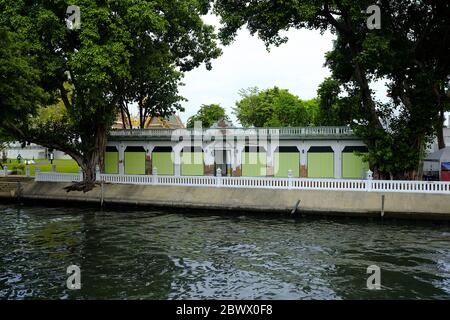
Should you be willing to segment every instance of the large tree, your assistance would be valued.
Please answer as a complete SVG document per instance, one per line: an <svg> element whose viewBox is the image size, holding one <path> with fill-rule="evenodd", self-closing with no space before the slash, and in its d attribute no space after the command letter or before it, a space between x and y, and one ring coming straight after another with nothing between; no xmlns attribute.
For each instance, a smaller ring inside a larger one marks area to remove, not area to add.
<svg viewBox="0 0 450 320"><path fill-rule="evenodd" d="M38 67L39 62L38 58L30 54L32 50L29 43L23 34L12 32L6 28L0 26L0 120L3 124L7 121L16 121L27 120L22 116L25 114L34 114L39 106L46 103L48 96L40 84L41 72ZM8 140L8 133L3 125L0 128L0 137L4 140Z"/></svg>
<svg viewBox="0 0 450 320"><path fill-rule="evenodd" d="M16 122L17 126L22 126L27 119L21 116L24 114L36 114L36 109L47 102L49 97L39 83L41 73L38 67L39 60L30 54L29 44L25 36L13 32L1 26L0 31L0 132L0 166L3 170L4 153L9 141L14 140L13 136L5 129L4 122Z"/></svg>
<svg viewBox="0 0 450 320"><path fill-rule="evenodd" d="M159 80L167 76L164 72L171 73L169 82L172 87L178 83L179 73L191 70L205 61L208 67L211 60L219 55L220 51L216 46L213 27L204 24L200 15L207 13L207 2L195 0L127 0L119 1L81 0L77 2L81 13L81 29L75 29L66 27L65 16L69 1L50 0L29 2L20 0L0 0L0 26L22 36L27 44L28 54L39 62L38 67L39 88L53 98L54 103L39 106L37 117L26 109L13 104L18 108L23 122L10 118L1 124L18 140L33 142L48 147L64 151L77 161L83 171L84 181L69 189L89 191L94 185L96 164L102 166L107 133L122 105L136 103L143 108L152 108L160 113L171 104L166 99L162 104L154 95L157 90L166 90Z"/></svg>
<svg viewBox="0 0 450 320"><path fill-rule="evenodd" d="M317 109L317 100L304 101L292 94L286 89L281 89L277 87L272 88L261 91L254 87L253 88L243 89L239 92L241 100L236 102L236 106L233 110L237 118L243 126L268 127L295 126L305 126L313 124Z"/></svg>
<svg viewBox="0 0 450 320"><path fill-rule="evenodd" d="M320 84L317 93L319 103L318 104L318 108L314 122L315 125L320 126L339 126L350 125L355 114L354 113L355 105L351 99L348 96L344 97L340 96L343 92L342 85L338 80L328 77Z"/></svg>
<svg viewBox="0 0 450 320"><path fill-rule="evenodd" d="M448 37L440 37L450 32L448 3L440 3L433 1L381 1L382 26L380 30L369 31L360 20L343 19L352 29L353 33L339 32L332 52L327 54L327 62L336 78L348 87L350 96L364 100L362 87L354 75L354 60L360 64L369 80L382 79L386 81L390 100L383 102L372 99L376 116L382 126L374 126L367 115L367 108L361 108L353 127L369 146L369 159L375 170L383 178L412 179L420 176L421 161L426 146L434 136L438 137L440 148L444 147L442 132L444 113L449 107L449 99L444 95L449 85L450 70L449 66L450 44ZM356 51L352 51L351 42L355 43Z"/></svg>
<svg viewBox="0 0 450 320"><path fill-rule="evenodd" d="M333 50L327 55L328 63L333 72L333 76L345 86L351 100L359 104L354 124L355 130L362 136L369 148L372 164L380 176L389 176L399 178L416 178L424 146L433 132L440 136L442 132L443 114L448 108L448 102L445 93L449 86L449 32L450 4L446 1L423 0L419 1L396 1L382 0L378 2L381 12L381 29L368 29L366 11L374 1L356 0L331 0L267 1L246 1L216 0L214 8L215 12L221 16L224 26L221 31L221 37L226 44L232 41L238 29L246 25L252 34L257 34L268 45L278 45L288 40L279 33L290 28L311 28L323 31L330 30L338 35ZM387 81L390 89L390 102L382 103L376 100L371 89L371 82L376 79L383 79ZM393 164L386 167L385 162Z"/></svg>
<svg viewBox="0 0 450 320"><path fill-rule="evenodd" d="M218 104L203 104L197 112L197 113L189 118L187 122L187 127L192 129L197 121L202 122L202 127L207 128L211 127L217 121L222 119L227 121L231 121L226 113L225 109Z"/></svg>

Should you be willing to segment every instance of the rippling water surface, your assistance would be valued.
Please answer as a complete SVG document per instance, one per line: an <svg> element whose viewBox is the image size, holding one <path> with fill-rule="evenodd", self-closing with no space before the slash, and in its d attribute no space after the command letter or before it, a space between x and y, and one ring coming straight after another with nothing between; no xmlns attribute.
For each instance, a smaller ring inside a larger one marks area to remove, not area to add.
<svg viewBox="0 0 450 320"><path fill-rule="evenodd" d="M442 225L396 222L373 222L366 220L294 219L272 216L231 216L201 213L195 214L155 211L97 211L91 208L58 208L0 205L0 299L40 298L173 299L335 299L433 298L450 299L450 226ZM82 290L73 291L66 288L66 267L73 264L81 268ZM381 268L382 289L375 291L366 289L366 267L374 264Z"/></svg>

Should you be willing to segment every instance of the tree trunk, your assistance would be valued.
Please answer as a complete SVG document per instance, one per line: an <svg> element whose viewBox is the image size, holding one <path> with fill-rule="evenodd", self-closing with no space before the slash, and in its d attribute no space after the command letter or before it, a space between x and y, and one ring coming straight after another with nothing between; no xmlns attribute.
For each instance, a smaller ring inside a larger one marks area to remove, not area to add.
<svg viewBox="0 0 450 320"><path fill-rule="evenodd" d="M439 113L439 122L436 129L437 133L436 131L438 146L439 150L444 148L446 147L445 142L443 130L444 122L445 120L444 115L444 111L442 108Z"/></svg>
<svg viewBox="0 0 450 320"><path fill-rule="evenodd" d="M65 188L67 192L74 191L80 191L87 192L91 190L95 187L96 181L96 170L97 164L102 172L104 169L104 154L106 149L107 137L107 131L105 125L99 124L96 130L95 139L93 147L82 157L75 159L81 167L83 174L83 181L74 184L70 186Z"/></svg>
<svg viewBox="0 0 450 320"><path fill-rule="evenodd" d="M125 106L126 118L127 116L128 121L129 129L133 129L132 121L130 112L128 106Z"/></svg>
<svg viewBox="0 0 450 320"><path fill-rule="evenodd" d="M97 129L96 141L96 145L95 152L97 153L96 158L97 156L98 162L95 164L98 164L101 171L102 172L104 172L105 166L104 162L104 158L106 150L107 138L107 130L105 126L103 125L99 125Z"/></svg>
<svg viewBox="0 0 450 320"><path fill-rule="evenodd" d="M122 122L122 128L125 129L126 129L126 126L125 115L123 106L121 105L120 109Z"/></svg>

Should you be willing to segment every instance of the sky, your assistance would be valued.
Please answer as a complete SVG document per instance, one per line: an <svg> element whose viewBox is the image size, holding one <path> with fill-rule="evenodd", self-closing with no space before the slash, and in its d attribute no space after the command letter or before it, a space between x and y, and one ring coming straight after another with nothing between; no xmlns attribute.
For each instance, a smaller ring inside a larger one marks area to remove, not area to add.
<svg viewBox="0 0 450 320"><path fill-rule="evenodd" d="M204 65L187 73L183 80L184 86L180 87L180 94L189 100L182 104L186 112L179 114L184 123L191 116L196 113L202 104L218 103L224 108L235 124L237 119L232 115L232 108L239 99L238 91L243 88L247 88L256 86L260 89L266 89L275 86L285 89L305 100L315 98L318 86L324 78L330 75L330 71L324 66L326 52L332 49L332 41L335 37L329 32L322 35L317 31L303 30L291 30L285 33L290 40L279 47L271 47L269 53L262 41L256 36L251 36L247 29L241 29L232 45L222 47L223 54L212 62L212 70L208 71ZM214 16L207 16L203 18L207 23L219 26L218 18Z"/></svg>
<svg viewBox="0 0 450 320"><path fill-rule="evenodd" d="M183 122L196 113L202 104L211 104L216 103L224 107L234 124L238 124L235 117L232 113L232 109L240 98L238 90L256 86L260 89L267 89L276 86L287 90L304 100L315 98L318 87L323 80L331 74L329 69L324 66L326 52L331 50L335 36L329 32L322 34L318 31L301 29L297 30L292 29L282 34L290 38L288 42L278 47L271 46L268 52L263 42L256 36L251 36L248 30L244 28L239 31L235 40L231 45L222 47L223 53L220 57L212 61L212 70L208 71L204 65L185 74L183 81L184 85L179 88L180 92L188 101L181 104L186 110L179 114ZM377 100L387 101L385 82L381 80L370 85ZM217 16L209 15L203 17L204 21L218 28L220 24Z"/></svg>

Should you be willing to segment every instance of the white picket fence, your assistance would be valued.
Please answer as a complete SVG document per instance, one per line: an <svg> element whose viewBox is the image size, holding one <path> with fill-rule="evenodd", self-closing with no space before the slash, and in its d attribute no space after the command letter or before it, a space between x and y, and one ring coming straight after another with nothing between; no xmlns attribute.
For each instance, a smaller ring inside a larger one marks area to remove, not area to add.
<svg viewBox="0 0 450 320"><path fill-rule="evenodd" d="M184 186L216 187L229 188L254 188L277 189L316 190L355 191L382 192L405 192L450 194L450 182L414 181L410 181L364 180L330 179L294 178L254 177L226 177L204 176L169 176L147 175L135 175L101 174L97 173L97 180L107 183L124 184L153 185ZM81 174L73 174L50 172L37 172L35 176L35 181L56 182L77 182L82 180Z"/></svg>
<svg viewBox="0 0 450 320"><path fill-rule="evenodd" d="M82 181L82 174L61 173L55 172L40 172L36 171L35 174L35 181L44 182L77 182Z"/></svg>

